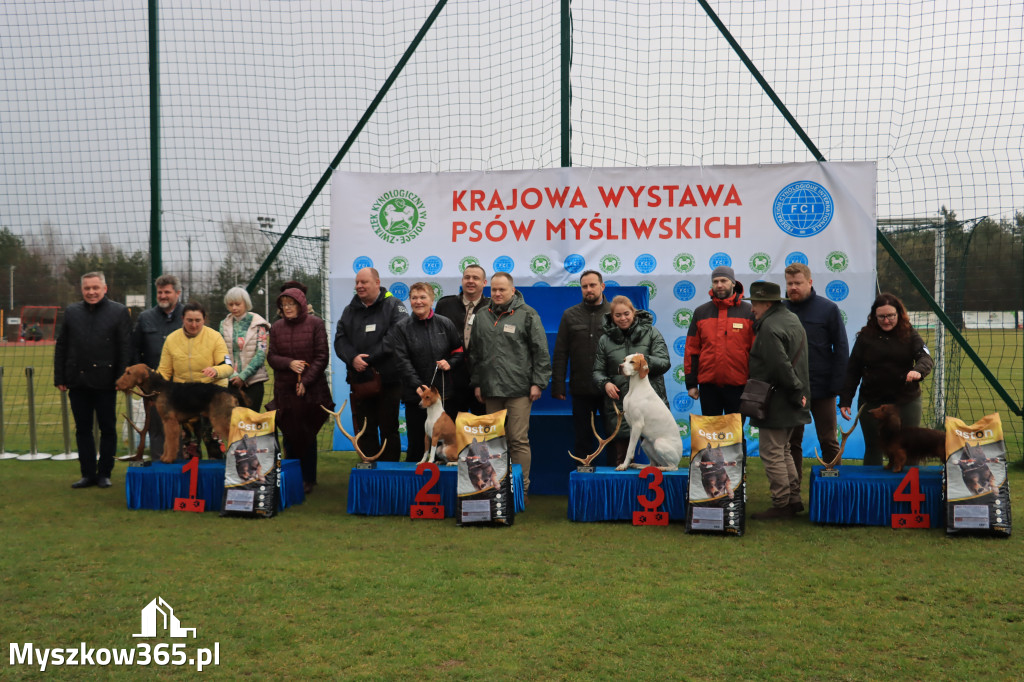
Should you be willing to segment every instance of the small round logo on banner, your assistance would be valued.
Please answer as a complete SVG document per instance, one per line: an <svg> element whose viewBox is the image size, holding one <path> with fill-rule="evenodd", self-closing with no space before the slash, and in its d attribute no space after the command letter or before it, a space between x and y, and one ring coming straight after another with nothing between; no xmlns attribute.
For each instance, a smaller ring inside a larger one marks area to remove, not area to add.
<svg viewBox="0 0 1024 682"><path fill-rule="evenodd" d="M839 251L833 251L828 254L826 258L826 266L829 271L838 273L846 270L849 264L849 258L846 253Z"/></svg>
<svg viewBox="0 0 1024 682"><path fill-rule="evenodd" d="M692 300L696 293L696 287L691 282L684 280L680 280L673 286L673 293L677 300L684 301Z"/></svg>
<svg viewBox="0 0 1024 682"><path fill-rule="evenodd" d="M393 282L388 288L388 290L392 295L400 300L408 300L409 294L409 287L405 284L401 282Z"/></svg>
<svg viewBox="0 0 1024 682"><path fill-rule="evenodd" d="M848 324L848 318L847 314L845 310L840 309L840 312L841 316L844 326Z"/></svg>
<svg viewBox="0 0 1024 682"><path fill-rule="evenodd" d="M845 300L848 296L850 291L848 286L843 280L833 280L826 285L825 290L826 296L831 300L837 302Z"/></svg>
<svg viewBox="0 0 1024 682"><path fill-rule="evenodd" d="M548 282L542 281L537 281L531 286L536 287L549 287L551 286Z"/></svg>
<svg viewBox="0 0 1024 682"><path fill-rule="evenodd" d="M685 349L687 337L684 335L676 338L673 344L673 349L676 354L682 358L685 354Z"/></svg>
<svg viewBox="0 0 1024 682"><path fill-rule="evenodd" d="M407 432L406 420L403 415L399 420L399 433L406 434Z"/></svg>
<svg viewBox="0 0 1024 682"><path fill-rule="evenodd" d="M585 268L586 262L583 256L578 254L570 254L564 259L563 266L566 271L571 274L576 274L580 272Z"/></svg>
<svg viewBox="0 0 1024 682"><path fill-rule="evenodd" d="M409 265L409 260L401 256L396 256L390 260L388 267L391 274L398 275L403 275L408 271Z"/></svg>
<svg viewBox="0 0 1024 682"><path fill-rule="evenodd" d="M748 440L757 440L759 437L759 427L750 426L749 422L744 425L743 430Z"/></svg>
<svg viewBox="0 0 1024 682"><path fill-rule="evenodd" d="M650 314L652 318L652 325L656 327L658 319L657 313L651 310L652 311L648 311Z"/></svg>
<svg viewBox="0 0 1024 682"><path fill-rule="evenodd" d="M675 366L672 371L673 378L677 383L681 385L685 384L685 377L684 366L680 364Z"/></svg>
<svg viewBox="0 0 1024 682"><path fill-rule="evenodd" d="M690 326L692 319L692 313L691 309L681 308L676 310L673 316L673 320L675 325L680 328L686 329Z"/></svg>
<svg viewBox="0 0 1024 682"><path fill-rule="evenodd" d="M431 276L436 275L442 270L443 263L440 257L436 256L427 256L422 263L422 269L424 273Z"/></svg>
<svg viewBox="0 0 1024 682"><path fill-rule="evenodd" d="M748 263L753 273L764 274L771 268L771 259L769 255L763 252L758 252L751 255Z"/></svg>
<svg viewBox="0 0 1024 682"><path fill-rule="evenodd" d="M365 268L373 268L373 262L371 258L365 256L361 256L356 258L353 262L353 271L357 273L361 270Z"/></svg>
<svg viewBox="0 0 1024 682"><path fill-rule="evenodd" d="M613 254L607 254L601 258L599 266L601 271L606 274L612 274L618 272L621 267L621 259L617 256Z"/></svg>
<svg viewBox="0 0 1024 682"><path fill-rule="evenodd" d="M832 219L834 210L832 197L822 185L811 181L798 181L788 185L781 190L774 201L773 212L775 220L780 229L793 236L802 238L816 235L826 228Z"/></svg>
<svg viewBox="0 0 1024 682"><path fill-rule="evenodd" d="M515 266L513 259L508 256L500 256L495 259L492 265L493 272L502 272L511 273Z"/></svg>
<svg viewBox="0 0 1024 682"><path fill-rule="evenodd" d="M687 392L680 392L674 396L672 403L674 408L679 412L688 412L693 406L694 402Z"/></svg>
<svg viewBox="0 0 1024 682"><path fill-rule="evenodd" d="M432 288L434 293L435 301L440 299L443 295L443 289L440 284L434 281L427 282Z"/></svg>
<svg viewBox="0 0 1024 682"><path fill-rule="evenodd" d="M606 287L619 287L620 285L617 281L613 280L605 280L605 283L604 281Z"/></svg>
<svg viewBox="0 0 1024 682"><path fill-rule="evenodd" d="M378 197L372 206L370 220L371 226L377 236L390 244L401 244L410 242L422 233L425 227L427 214L425 206L417 195L404 189L397 189L386 192Z"/></svg>
<svg viewBox="0 0 1024 682"><path fill-rule="evenodd" d="M689 437L690 433L690 426L688 420L678 419L676 421L680 435L683 439Z"/></svg>
<svg viewBox="0 0 1024 682"><path fill-rule="evenodd" d="M552 265L551 260L548 256L542 255L537 255L531 260L530 267L531 271L535 274L540 275L547 273L551 268Z"/></svg>
<svg viewBox="0 0 1024 682"><path fill-rule="evenodd" d="M634 265L637 272L644 274L648 274L654 271L657 265L657 260L653 255L644 253L636 257Z"/></svg>
<svg viewBox="0 0 1024 682"><path fill-rule="evenodd" d="M794 251L787 255L785 261L785 265L788 266L797 263L805 265L809 265L809 260L806 254L798 251Z"/></svg>
<svg viewBox="0 0 1024 682"><path fill-rule="evenodd" d="M696 264L696 259L691 253L679 253L674 257L673 266L676 271L682 273L687 273L693 270Z"/></svg>
<svg viewBox="0 0 1024 682"><path fill-rule="evenodd" d="M579 288L580 284L578 280L570 280L563 286Z"/></svg>
<svg viewBox="0 0 1024 682"><path fill-rule="evenodd" d="M732 266L732 260L730 256L723 252L717 252L710 257L709 264L712 269L722 266Z"/></svg>
<svg viewBox="0 0 1024 682"><path fill-rule="evenodd" d="M466 268L472 265L479 265L480 263L478 259L472 256L468 256L461 259L459 263L459 269L460 273L464 272Z"/></svg>
<svg viewBox="0 0 1024 682"><path fill-rule="evenodd" d="M649 294L649 301L653 301L657 294L657 288L655 284L651 281L647 280L643 280L639 282L638 281L637 286L644 286L648 288Z"/></svg>

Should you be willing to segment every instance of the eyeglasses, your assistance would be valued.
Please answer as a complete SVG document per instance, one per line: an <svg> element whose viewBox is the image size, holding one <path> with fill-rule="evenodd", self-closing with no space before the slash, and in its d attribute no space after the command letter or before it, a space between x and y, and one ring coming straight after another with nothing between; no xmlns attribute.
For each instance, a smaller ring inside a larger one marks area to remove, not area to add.
<svg viewBox="0 0 1024 682"><path fill-rule="evenodd" d="M890 314L879 314L875 317L880 320L894 320L898 318L898 313L892 313Z"/></svg>

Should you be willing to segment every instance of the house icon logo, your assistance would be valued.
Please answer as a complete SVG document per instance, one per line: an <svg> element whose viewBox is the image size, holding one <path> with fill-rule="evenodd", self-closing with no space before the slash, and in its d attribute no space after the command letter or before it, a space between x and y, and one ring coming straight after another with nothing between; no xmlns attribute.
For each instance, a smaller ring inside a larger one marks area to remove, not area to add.
<svg viewBox="0 0 1024 682"><path fill-rule="evenodd" d="M132 636L150 638L158 636L158 632L161 628L166 635L173 638L186 638L191 634L192 639L196 637L196 628L182 628L178 618L174 615L173 608L164 600L158 596L146 605L141 611L141 633Z"/></svg>

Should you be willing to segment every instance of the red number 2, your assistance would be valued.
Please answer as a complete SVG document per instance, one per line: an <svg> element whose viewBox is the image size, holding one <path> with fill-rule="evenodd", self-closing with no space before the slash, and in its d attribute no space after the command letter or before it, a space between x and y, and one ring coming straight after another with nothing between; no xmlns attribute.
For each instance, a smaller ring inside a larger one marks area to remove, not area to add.
<svg viewBox="0 0 1024 682"><path fill-rule="evenodd" d="M430 462L420 462L417 466L415 471L416 475L421 475L425 470L430 472L428 480L422 485L415 497L415 503L420 504L440 504L440 494L428 492L433 488L438 481L440 476L437 464Z"/></svg>

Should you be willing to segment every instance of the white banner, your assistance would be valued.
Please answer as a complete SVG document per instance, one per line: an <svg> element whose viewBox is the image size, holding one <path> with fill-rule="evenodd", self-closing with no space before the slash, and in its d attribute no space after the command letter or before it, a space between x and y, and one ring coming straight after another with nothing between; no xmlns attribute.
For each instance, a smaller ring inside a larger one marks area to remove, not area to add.
<svg viewBox="0 0 1024 682"><path fill-rule="evenodd" d="M866 163L808 163L756 166L625 168L561 168L529 171L403 174L335 172L332 187L330 258L331 314L335 322L353 295L354 272L371 265L380 272L383 286L406 301L410 283L431 282L439 296L458 292L463 267L478 262L490 275L499 270L512 273L517 287L578 285L579 274L588 268L601 271L608 284L648 286L655 320L673 355L673 371L666 378L670 404L683 429L694 406L682 381L683 348L692 310L709 299L710 274L717 265L730 265L747 292L753 281L765 279L784 285L784 267L796 261L809 265L817 293L836 302L846 318L850 344L865 321L875 292L876 166ZM334 370L335 398L348 394L340 361Z"/></svg>

